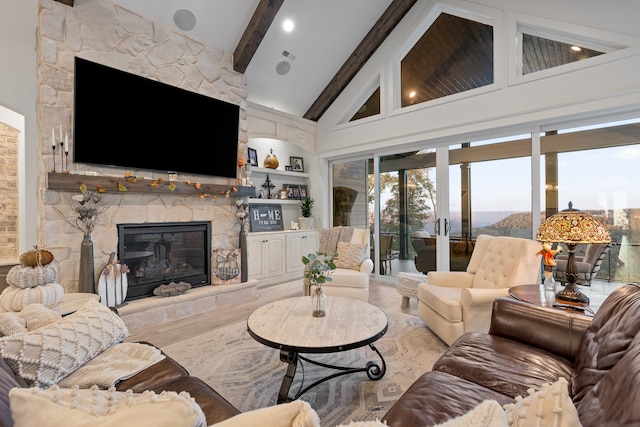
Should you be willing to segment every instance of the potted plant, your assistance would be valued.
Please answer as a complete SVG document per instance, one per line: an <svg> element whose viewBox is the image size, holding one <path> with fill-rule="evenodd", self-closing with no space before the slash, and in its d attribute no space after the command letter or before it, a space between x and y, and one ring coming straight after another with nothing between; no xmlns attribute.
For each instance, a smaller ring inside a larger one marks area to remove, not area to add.
<svg viewBox="0 0 640 427"><path fill-rule="evenodd" d="M312 299L312 313L313 317L324 317L326 313L325 304L325 296L322 289L323 284L332 280L330 275L336 268L333 258L337 257L337 253L330 255L323 252L315 252L302 257L302 261L305 266L305 274L304 272L305 283L309 286Z"/></svg>
<svg viewBox="0 0 640 427"><path fill-rule="evenodd" d="M313 227L313 223L312 212L314 201L310 196L305 196L301 201L301 206L300 204L301 211L301 215L302 215L299 219L299 225L301 230L312 229Z"/></svg>

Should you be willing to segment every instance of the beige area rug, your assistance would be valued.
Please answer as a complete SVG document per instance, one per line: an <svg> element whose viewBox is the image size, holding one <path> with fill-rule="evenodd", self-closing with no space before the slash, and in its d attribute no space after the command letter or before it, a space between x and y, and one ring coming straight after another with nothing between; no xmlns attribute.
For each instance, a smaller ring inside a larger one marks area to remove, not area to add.
<svg viewBox="0 0 640 427"><path fill-rule="evenodd" d="M375 420L381 418L405 390L423 373L429 370L446 347L416 316L388 311L389 327L387 333L374 344L386 360L387 368L385 376L378 381L369 380L365 372L344 375L330 380L311 389L299 398L308 402L318 412L323 426L333 426L351 421ZM188 369L190 373L202 379L219 392L241 411L247 411L275 404L286 366L279 358L279 351L265 346L252 339L246 330L246 321L235 323L165 347L164 351ZM379 361L379 356L366 346L348 352L306 356L330 364L353 367L364 367L369 360ZM322 377L337 371L304 363L305 386ZM299 366L289 394L294 394L299 390L302 370Z"/></svg>

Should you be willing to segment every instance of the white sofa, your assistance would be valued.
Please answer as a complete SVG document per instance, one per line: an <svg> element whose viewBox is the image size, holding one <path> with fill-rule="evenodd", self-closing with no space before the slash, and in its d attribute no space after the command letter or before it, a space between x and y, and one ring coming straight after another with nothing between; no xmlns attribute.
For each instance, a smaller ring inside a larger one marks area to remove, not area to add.
<svg viewBox="0 0 640 427"><path fill-rule="evenodd" d="M370 234L368 229L354 229L349 243L364 244L366 248L364 260L360 264L357 269L353 268L336 268L330 276L332 280L326 283L322 286L325 295L347 297L362 300L368 302L369 296L369 286L370 276L373 270L374 265L373 261L369 258L370 254L369 239ZM304 295L309 295L309 291L308 286L304 285Z"/></svg>
<svg viewBox="0 0 640 427"><path fill-rule="evenodd" d="M536 284L541 282L541 244L533 240L502 236L479 235L476 240L474 250L466 271L437 272L433 271L428 273L426 281L418 285L418 315L424 323L446 343L450 345L464 333L472 331L488 332L493 301L498 297L508 296L509 287L524 284Z"/></svg>

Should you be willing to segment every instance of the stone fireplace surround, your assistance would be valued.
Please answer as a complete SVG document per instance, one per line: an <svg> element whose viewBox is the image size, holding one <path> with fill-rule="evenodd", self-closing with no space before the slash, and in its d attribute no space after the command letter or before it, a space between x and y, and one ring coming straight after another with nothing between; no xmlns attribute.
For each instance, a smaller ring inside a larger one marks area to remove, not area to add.
<svg viewBox="0 0 640 427"><path fill-rule="evenodd" d="M71 8L51 0L41 0L39 13L38 56L40 95L38 107L40 133L39 156L39 171L50 171L54 165L51 149L51 129L62 125L64 133L69 133L70 153L73 149L72 121L73 107L73 59L78 56L120 69L240 105L239 156L246 157L246 82L243 75L232 71L232 54L210 47L105 0L80 0ZM235 197L203 197L196 192L177 194L147 192L107 191L100 201L107 206L92 234L96 275L107 261L111 252L117 252L117 223L211 221L211 244L213 249L232 249L238 247L238 224L235 214ZM60 282L67 293L78 291L79 255L82 233L64 221L53 206L68 216L72 216L75 202L71 199L75 192L48 189L46 173L41 173L39 180L40 213L39 244L51 250L60 264ZM90 171L102 176L124 177L126 170L73 163L72 154L67 165L70 173L80 175ZM190 181L208 184L237 185L233 180L200 176L178 176L181 182ZM216 303L233 298L221 297L228 291L216 290L223 285L185 294L183 300L207 291L216 294ZM167 178L166 174L132 170L134 175L152 179ZM232 289L255 288L255 284L228 285ZM111 132L117 137L117 122L113 129L96 130ZM178 302L172 298L165 299L166 304ZM132 302L125 311L136 305ZM178 141L174 149L181 149ZM110 147L96 147L100 150Z"/></svg>

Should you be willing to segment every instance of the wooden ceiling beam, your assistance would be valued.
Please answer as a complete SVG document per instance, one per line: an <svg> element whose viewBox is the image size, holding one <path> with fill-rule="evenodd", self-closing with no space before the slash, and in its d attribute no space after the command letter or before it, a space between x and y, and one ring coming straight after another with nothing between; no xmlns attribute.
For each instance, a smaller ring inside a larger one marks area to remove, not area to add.
<svg viewBox="0 0 640 427"><path fill-rule="evenodd" d="M357 73L378 48L416 2L418 0L393 0L392 2L358 46L305 114L304 118L315 121L319 119L345 88Z"/></svg>
<svg viewBox="0 0 640 427"><path fill-rule="evenodd" d="M234 52L234 62L233 66L235 71L244 74L248 66L284 1L285 0L261 0L256 9L236 48Z"/></svg>

